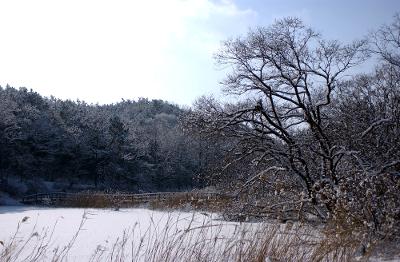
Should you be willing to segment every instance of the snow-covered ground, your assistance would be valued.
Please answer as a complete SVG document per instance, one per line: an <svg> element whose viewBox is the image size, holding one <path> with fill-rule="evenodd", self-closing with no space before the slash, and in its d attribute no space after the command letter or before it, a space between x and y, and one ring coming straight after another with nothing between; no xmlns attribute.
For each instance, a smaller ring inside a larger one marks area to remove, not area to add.
<svg viewBox="0 0 400 262"><path fill-rule="evenodd" d="M219 220L216 214L193 212L182 212L176 211L164 212L138 208L114 210L110 209L52 208L19 206L0 206L0 261L77 261L222 261L233 261L260 260L261 255L265 254L263 261L310 261L314 254L320 254L313 244L321 238L317 230L304 225L293 224L261 223L238 223ZM326 256L326 261L341 261L332 259L336 253ZM378 257L369 261L384 261ZM390 261L400 261L395 259Z"/></svg>
<svg viewBox="0 0 400 262"><path fill-rule="evenodd" d="M213 214L176 212L161 212L144 209L121 209L117 211L110 209L53 208L44 208L20 206L0 206L0 240L4 245L0 250L9 244L18 227L18 232L15 239L22 242L19 246L30 236L34 236L27 246L23 248L22 253L17 260L22 261L27 252L37 243L39 239L44 239L44 243L51 245L45 249L51 251L58 247L58 251L69 244L79 230L79 233L68 253L69 261L88 261L95 251L109 253L116 241L121 241L124 232L132 237L129 241L138 245L143 240L145 236L153 238L158 235L162 237L190 228L200 228L206 225L209 234L215 228L219 237L224 237L224 234L232 234L238 224L224 222L223 230L219 225L223 222L213 219ZM51 254L47 254L50 260Z"/></svg>

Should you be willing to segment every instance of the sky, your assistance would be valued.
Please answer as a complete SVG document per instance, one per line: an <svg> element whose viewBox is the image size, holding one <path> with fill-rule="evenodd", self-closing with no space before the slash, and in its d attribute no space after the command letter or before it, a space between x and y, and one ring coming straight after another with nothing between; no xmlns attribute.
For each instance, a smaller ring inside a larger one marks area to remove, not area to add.
<svg viewBox="0 0 400 262"><path fill-rule="evenodd" d="M328 39L338 39L345 42L364 37L367 33L385 23L389 23L396 11L400 11L400 0L178 0L0 0L0 86L26 87L46 96L52 95L60 99L84 100L90 103L114 103L125 99L136 99L140 97L165 100L182 105L189 105L199 96L212 94L221 98L220 83L226 72L217 66L213 57L220 47L221 42L227 39L245 34L249 29L258 26L268 26L277 19L289 16L298 17Z"/></svg>

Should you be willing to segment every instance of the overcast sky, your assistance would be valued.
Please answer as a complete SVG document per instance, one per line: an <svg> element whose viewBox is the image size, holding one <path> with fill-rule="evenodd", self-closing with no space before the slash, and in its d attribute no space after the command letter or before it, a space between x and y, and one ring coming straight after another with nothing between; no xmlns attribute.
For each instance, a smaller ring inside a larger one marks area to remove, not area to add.
<svg viewBox="0 0 400 262"><path fill-rule="evenodd" d="M213 55L218 49L221 41L231 37L243 34L251 27L271 24L275 19L290 16L298 16L327 38L345 41L363 37L370 30L390 21L396 11L400 11L400 0L211 0L34 0L0 0L0 85L31 88L43 95L67 99L78 99L93 103L111 103L126 99L134 99L140 97L158 98L176 103L189 105L200 95L214 93L218 95L219 83L224 73L215 66Z"/></svg>

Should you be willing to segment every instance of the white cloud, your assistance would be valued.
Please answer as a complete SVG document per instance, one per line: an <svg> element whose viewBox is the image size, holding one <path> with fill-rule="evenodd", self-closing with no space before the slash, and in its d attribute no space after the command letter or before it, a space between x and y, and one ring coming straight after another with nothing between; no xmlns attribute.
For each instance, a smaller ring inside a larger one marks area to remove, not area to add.
<svg viewBox="0 0 400 262"><path fill-rule="evenodd" d="M14 86L25 86L36 90L45 95L53 95L63 98L78 98L101 103L117 101L122 97L127 98L142 96L157 97L186 103L184 94L171 95L171 93L186 92L189 99L198 94L196 90L190 91L185 82L189 81L186 76L196 77L196 71L202 69L210 74L210 78L214 78L212 71L212 63L211 58L212 52L226 33L226 28L230 28L239 21L244 21L249 17L254 16L255 12L249 9L241 10L232 1L226 0L219 2L208 0L158 0L138 1L120 0L116 1L106 0L71 0L67 1L47 0L8 0L0 2L0 85L8 83ZM198 83L193 88L200 87ZM206 60L203 56L210 56Z"/></svg>

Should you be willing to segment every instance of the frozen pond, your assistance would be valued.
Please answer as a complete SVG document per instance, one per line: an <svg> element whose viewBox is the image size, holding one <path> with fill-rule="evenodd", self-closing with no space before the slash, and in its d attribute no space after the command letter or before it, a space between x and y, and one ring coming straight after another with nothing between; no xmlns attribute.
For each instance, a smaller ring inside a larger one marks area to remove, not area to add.
<svg viewBox="0 0 400 262"><path fill-rule="evenodd" d="M16 207L4 206L0 208L0 257L0 261L137 261L260 261L270 261L269 256L280 261L309 261L316 250L314 244L318 239L314 229L294 224L260 223L238 223L219 220L216 214L196 212L182 212L176 211L164 212L145 209L123 209L117 210L103 209L61 208Z"/></svg>
<svg viewBox="0 0 400 262"><path fill-rule="evenodd" d="M190 228L202 231L203 226L208 230L195 234L204 234L200 237L194 235L185 237L189 239L184 241L199 241L217 233L219 238L223 238L227 234L232 234L238 224L223 222L223 229L219 220L212 220L215 215L203 213L175 212L162 212L145 209L121 209L117 211L110 209L53 208L45 208L17 206L13 207L3 205L0 209L0 240L4 243L4 247L0 246L0 250L10 243L18 227L18 231L13 240L20 248L29 236L33 236L27 245L21 249L21 255L18 256L17 261L23 261L29 250L41 240L45 246L48 253L45 257L50 260L53 255L68 246L78 231L77 236L67 255L69 261L88 261L94 254L107 253L113 252L113 247L119 246L121 243L114 245L124 237L128 238L127 245L132 245L136 251L138 245L143 245L142 251L151 246L161 241L156 238L167 238L172 235L176 235ZM129 251L133 253L133 247L128 247ZM140 260L147 260L143 254Z"/></svg>

